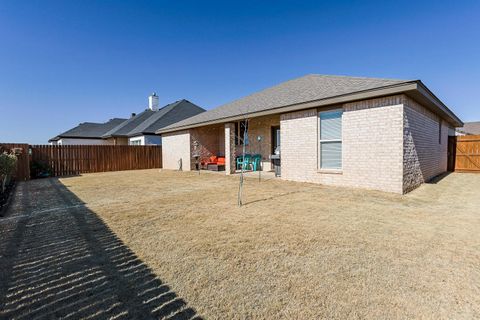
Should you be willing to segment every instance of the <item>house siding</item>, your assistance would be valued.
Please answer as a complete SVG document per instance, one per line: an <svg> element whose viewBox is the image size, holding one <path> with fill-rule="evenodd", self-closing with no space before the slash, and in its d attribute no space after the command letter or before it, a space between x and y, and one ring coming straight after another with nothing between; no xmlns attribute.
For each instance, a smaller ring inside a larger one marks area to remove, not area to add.
<svg viewBox="0 0 480 320"><path fill-rule="evenodd" d="M281 115L281 146L282 178L288 180L381 190L399 193L403 193L403 114L402 95L395 96L348 103L335 107L343 109L342 124L342 168L341 173L335 173L320 171L318 164L318 112L326 109L313 109Z"/></svg>
<svg viewBox="0 0 480 320"><path fill-rule="evenodd" d="M116 145L128 145L128 138L124 137L111 137L113 138L109 138L105 140L109 142L109 144Z"/></svg>
<svg viewBox="0 0 480 320"><path fill-rule="evenodd" d="M191 154L190 150L191 142L191 136L189 131L177 131L179 132L168 133L162 134L162 164L164 169L177 170L179 169L179 162L181 159L182 166L182 170L186 171L190 171L191 167Z"/></svg>
<svg viewBox="0 0 480 320"><path fill-rule="evenodd" d="M404 169L403 180L403 193L408 192L414 189L423 183L440 174L447 171L448 136L450 129L449 125L439 117L424 107L408 97L403 96L404 112L404 121L403 140L404 158L403 165ZM439 143L439 120L442 124L441 133L441 143Z"/></svg>

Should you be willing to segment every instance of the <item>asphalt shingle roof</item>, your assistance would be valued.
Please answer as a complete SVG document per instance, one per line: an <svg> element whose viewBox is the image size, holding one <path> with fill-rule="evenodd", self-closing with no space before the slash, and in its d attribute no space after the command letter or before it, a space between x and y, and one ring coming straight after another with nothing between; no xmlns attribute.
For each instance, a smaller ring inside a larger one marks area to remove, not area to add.
<svg viewBox="0 0 480 320"><path fill-rule="evenodd" d="M113 137L129 137L147 134L155 134L155 131L179 121L196 115L205 111L204 109L194 104L187 100L183 99L167 105L157 111L153 111L148 109L137 115L129 119L123 123L107 132L103 136L104 138Z"/></svg>
<svg viewBox="0 0 480 320"><path fill-rule="evenodd" d="M467 134L474 135L480 135L480 121L476 121L478 122L465 122L463 127L457 128L457 131Z"/></svg>
<svg viewBox="0 0 480 320"><path fill-rule="evenodd" d="M155 134L156 131L177 122L199 114L205 112L205 109L202 108L183 98L182 100L172 103L164 107L154 114L148 119L141 124L129 133L129 136L133 136L143 134Z"/></svg>
<svg viewBox="0 0 480 320"><path fill-rule="evenodd" d="M132 117L123 123L118 126L113 128L104 134L102 138L117 137L127 137L132 130L133 130L155 113L156 112L148 109Z"/></svg>
<svg viewBox="0 0 480 320"><path fill-rule="evenodd" d="M55 141L64 138L102 138L102 135L108 131L126 121L127 119L115 118L103 123L99 123L87 122L81 123L77 126L71 129L66 131L51 139L48 141Z"/></svg>
<svg viewBox="0 0 480 320"><path fill-rule="evenodd" d="M285 106L338 96L351 93L405 83L413 80L402 80L358 77L338 76L311 74L288 81L226 104L163 128L168 130L180 127L193 125L225 118L237 116L250 113L263 111Z"/></svg>

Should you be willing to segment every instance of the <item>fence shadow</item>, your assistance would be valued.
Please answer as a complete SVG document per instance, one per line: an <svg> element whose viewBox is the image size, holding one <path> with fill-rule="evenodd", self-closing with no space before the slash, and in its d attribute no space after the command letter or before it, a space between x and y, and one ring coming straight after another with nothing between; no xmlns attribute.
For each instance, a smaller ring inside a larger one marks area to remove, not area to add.
<svg viewBox="0 0 480 320"><path fill-rule="evenodd" d="M0 218L0 319L54 319L58 318L71 319L201 319L191 307L149 269L109 228L101 219L55 178L24 182L18 186L15 200L4 218Z"/></svg>

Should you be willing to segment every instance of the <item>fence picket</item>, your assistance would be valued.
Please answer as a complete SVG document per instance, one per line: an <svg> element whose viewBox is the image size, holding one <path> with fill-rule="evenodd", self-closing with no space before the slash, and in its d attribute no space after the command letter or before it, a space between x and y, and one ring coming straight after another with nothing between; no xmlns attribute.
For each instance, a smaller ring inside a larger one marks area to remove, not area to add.
<svg viewBox="0 0 480 320"><path fill-rule="evenodd" d="M42 162L49 165L53 176L77 175L83 173L145 169L162 167L162 150L161 146L122 146L100 145L96 146L86 145L61 145L57 146L43 145L31 145L31 161ZM28 151L28 145L23 145ZM25 175L29 176L29 172Z"/></svg>

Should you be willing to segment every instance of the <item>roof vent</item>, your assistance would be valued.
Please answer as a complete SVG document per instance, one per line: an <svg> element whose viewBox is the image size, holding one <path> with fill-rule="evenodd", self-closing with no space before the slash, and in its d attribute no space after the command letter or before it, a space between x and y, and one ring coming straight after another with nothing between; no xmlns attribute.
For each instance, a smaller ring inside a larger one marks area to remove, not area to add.
<svg viewBox="0 0 480 320"><path fill-rule="evenodd" d="M132 118L136 116L136 113L131 113L131 118Z"/></svg>
<svg viewBox="0 0 480 320"><path fill-rule="evenodd" d="M149 101L149 109L153 111L157 111L159 106L159 98L155 92L150 95L148 99Z"/></svg>

